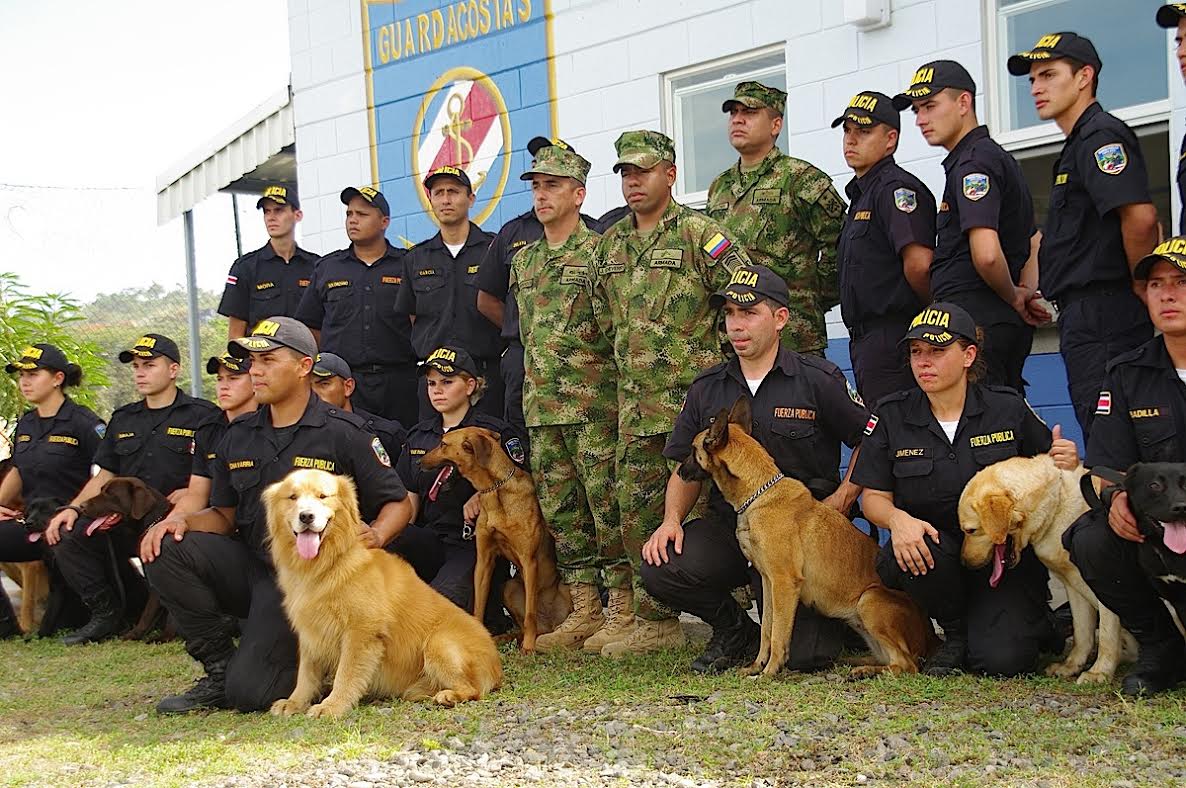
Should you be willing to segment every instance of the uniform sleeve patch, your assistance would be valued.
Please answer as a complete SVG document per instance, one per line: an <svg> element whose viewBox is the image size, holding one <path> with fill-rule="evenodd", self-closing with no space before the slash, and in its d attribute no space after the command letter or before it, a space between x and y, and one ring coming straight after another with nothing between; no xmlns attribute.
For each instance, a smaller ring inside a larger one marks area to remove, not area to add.
<svg viewBox="0 0 1186 788"><path fill-rule="evenodd" d="M391 459L382 443L378 437L374 437L371 443L371 447L376 457L381 464L389 468L391 467Z"/></svg>
<svg viewBox="0 0 1186 788"><path fill-rule="evenodd" d="M505 441L504 446L507 453L516 464L523 465L526 459L524 450L521 441L517 436Z"/></svg>
<svg viewBox="0 0 1186 788"><path fill-rule="evenodd" d="M990 189L990 180L988 175L983 173L972 173L967 175L963 179L962 191L965 197L972 201L978 201L988 194Z"/></svg>
<svg viewBox="0 0 1186 788"><path fill-rule="evenodd" d="M1117 175L1124 171L1128 162L1126 153L1122 144L1114 143L1099 148L1093 153L1098 168L1106 174Z"/></svg>
<svg viewBox="0 0 1186 788"><path fill-rule="evenodd" d="M1097 404L1096 415L1110 415L1112 408L1112 395L1110 391L1105 390L1100 392Z"/></svg>
<svg viewBox="0 0 1186 788"><path fill-rule="evenodd" d="M852 384L846 380L846 386L849 398L856 404L864 407L865 404L860 395Z"/></svg>
<svg viewBox="0 0 1186 788"><path fill-rule="evenodd" d="M105 423L100 422L94 426L94 431L101 439L105 438L107 428Z"/></svg>
<svg viewBox="0 0 1186 788"><path fill-rule="evenodd" d="M732 246L731 242L720 233L715 233L703 247L704 251L714 260L721 258Z"/></svg>
<svg viewBox="0 0 1186 788"><path fill-rule="evenodd" d="M871 415L864 429L864 434L867 436L871 435L879 422L879 417L876 415Z"/></svg>
<svg viewBox="0 0 1186 788"><path fill-rule="evenodd" d="M900 188L894 191L894 202L895 206L898 210L908 214L914 212L917 207L917 195L915 191L907 188Z"/></svg>
<svg viewBox="0 0 1186 788"><path fill-rule="evenodd" d="M237 285L237 276L229 275L228 274L226 282L229 285Z"/></svg>

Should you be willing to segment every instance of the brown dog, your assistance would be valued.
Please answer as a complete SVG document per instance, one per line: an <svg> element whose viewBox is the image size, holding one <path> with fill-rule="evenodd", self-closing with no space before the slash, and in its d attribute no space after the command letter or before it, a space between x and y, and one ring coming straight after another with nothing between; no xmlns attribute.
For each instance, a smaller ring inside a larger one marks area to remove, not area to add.
<svg viewBox="0 0 1186 788"><path fill-rule="evenodd" d="M0 570L9 576L21 589L20 607L17 612L18 624L24 634L28 635L38 630L47 611L50 593L50 572L44 560L22 562L0 562ZM61 502L56 499L36 498L25 504L16 504L15 508L24 508L19 522L23 522L29 542L36 542L40 540L48 523L61 506Z"/></svg>
<svg viewBox="0 0 1186 788"><path fill-rule="evenodd" d="M364 547L358 538L362 530L355 487L349 478L317 470L298 470L264 491L271 550L286 612L300 643L297 683L290 697L273 703L272 714L342 717L365 696L399 697L405 700L431 699L444 706L479 699L501 685L502 671L496 645L484 627L418 578L409 564L397 555ZM319 704L311 705L320 698L331 675L333 689Z"/></svg>
<svg viewBox="0 0 1186 788"><path fill-rule="evenodd" d="M556 565L555 542L544 521L531 476L516 465L504 451L496 434L480 427L467 427L447 432L439 445L421 459L422 468L438 468L450 462L479 491L481 507L475 534L477 556L474 584L474 617L482 621L496 556L501 554L518 567L519 576L508 580L504 588L504 604L523 632L522 650L533 653L537 636L554 630L573 610L568 588L561 584Z"/></svg>
<svg viewBox="0 0 1186 788"><path fill-rule="evenodd" d="M772 676L784 666L790 651L790 639L798 604L808 604L825 616L844 620L864 637L874 655L875 663L853 669L854 676L866 676L882 672L917 673L919 661L934 647L935 634L914 602L904 593L884 587L874 569L877 547L844 516L814 499L804 484L783 476L772 458L750 434L751 414L749 399L742 397L729 412L722 410L710 428L699 433L692 442L693 452L678 470L685 481L713 479L725 499L738 511L737 537L743 552L762 576L764 607L761 624L761 643L756 661L742 672Z"/></svg>

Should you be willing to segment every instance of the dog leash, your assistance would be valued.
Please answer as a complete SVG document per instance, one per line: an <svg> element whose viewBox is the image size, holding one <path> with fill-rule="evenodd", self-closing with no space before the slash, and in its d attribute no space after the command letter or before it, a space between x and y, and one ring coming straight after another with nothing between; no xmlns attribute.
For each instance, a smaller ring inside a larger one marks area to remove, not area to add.
<svg viewBox="0 0 1186 788"><path fill-rule="evenodd" d="M514 477L515 473L518 469L517 466L512 465L512 468L510 474L500 481L488 488L477 490L475 491L479 494L484 494L492 492L500 488L510 481Z"/></svg>
<svg viewBox="0 0 1186 788"><path fill-rule="evenodd" d="M1114 469L1103 466L1097 466L1092 468L1090 472L1080 477L1080 490L1089 507L1094 510L1107 510L1110 506L1112 495L1118 490L1122 489L1125 481L1125 474ZM1097 493L1090 479L1094 476L1113 484L1111 494L1106 488L1102 497Z"/></svg>
<svg viewBox="0 0 1186 788"><path fill-rule="evenodd" d="M776 484L785 478L784 474L780 472L755 491L741 506L736 509L737 515L741 515L756 502L758 498L764 494Z"/></svg>

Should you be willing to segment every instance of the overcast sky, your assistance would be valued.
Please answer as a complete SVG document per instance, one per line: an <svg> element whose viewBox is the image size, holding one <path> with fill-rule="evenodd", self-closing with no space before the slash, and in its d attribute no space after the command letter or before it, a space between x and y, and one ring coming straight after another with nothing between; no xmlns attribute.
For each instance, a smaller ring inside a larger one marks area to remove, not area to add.
<svg viewBox="0 0 1186 788"><path fill-rule="evenodd" d="M95 294L157 282L168 285L184 282L184 245L180 218L160 228L156 224L155 177L289 84L289 55L286 0L125 0L101 4L86 0L0 0L0 104L5 110L0 123L0 268L18 273L34 292L66 291L85 301ZM200 204L194 211L199 286L219 290L235 254L231 199L219 194ZM240 199L245 251L267 241L252 200Z"/></svg>

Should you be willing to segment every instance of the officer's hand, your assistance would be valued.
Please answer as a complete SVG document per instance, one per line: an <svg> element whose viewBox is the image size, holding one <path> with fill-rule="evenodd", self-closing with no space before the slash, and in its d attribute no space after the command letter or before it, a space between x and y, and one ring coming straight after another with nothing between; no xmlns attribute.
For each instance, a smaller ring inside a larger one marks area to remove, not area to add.
<svg viewBox="0 0 1186 788"><path fill-rule="evenodd" d="M1012 305L1015 310L1026 323L1033 326L1041 324L1035 317L1030 314L1028 306L1030 300L1034 295L1036 291L1024 286L1019 285L1014 287L1014 296Z"/></svg>
<svg viewBox="0 0 1186 788"><path fill-rule="evenodd" d="M465 521L475 525L480 514L480 496L476 493L464 504L463 511L463 517Z"/></svg>
<svg viewBox="0 0 1186 788"><path fill-rule="evenodd" d="M47 543L52 546L57 544L61 539L60 531L64 527L66 531L72 531L73 527L79 516L79 513L73 509L64 509L56 514L51 520L45 531L45 538Z"/></svg>
<svg viewBox="0 0 1186 788"><path fill-rule="evenodd" d="M1062 437L1061 426L1056 424L1052 431L1052 444L1048 453L1053 459L1057 468L1064 470L1073 470L1079 467L1080 461L1076 444L1072 441Z"/></svg>
<svg viewBox="0 0 1186 788"><path fill-rule="evenodd" d="M187 492L189 488L183 487L173 491L167 497L167 499L171 505L177 505Z"/></svg>
<svg viewBox="0 0 1186 788"><path fill-rule="evenodd" d="M1136 520L1128 501L1127 491L1118 491L1112 499L1109 511L1108 520L1110 526L1116 535L1128 541L1142 543L1145 539L1138 529Z"/></svg>
<svg viewBox="0 0 1186 788"><path fill-rule="evenodd" d="M934 569L934 560L926 541L927 536L938 545L940 534L931 524L911 516L904 512L900 512L891 524L891 542L898 565L902 570L916 576L925 575L929 569Z"/></svg>
<svg viewBox="0 0 1186 788"><path fill-rule="evenodd" d="M651 565L658 566L669 561L668 548L668 542L674 542L674 552L681 555L685 533L680 523L665 521L652 535L643 546L642 553L644 560Z"/></svg>
<svg viewBox="0 0 1186 788"><path fill-rule="evenodd" d="M4 506L0 506L0 518L17 519L21 517L22 513L17 510Z"/></svg>
<svg viewBox="0 0 1186 788"><path fill-rule="evenodd" d="M161 545L166 535L172 534L174 541L181 541L188 529L184 515L174 514L169 516L146 531L141 541L140 548L140 554L142 562L149 563L160 555Z"/></svg>
<svg viewBox="0 0 1186 788"><path fill-rule="evenodd" d="M1031 292L1026 303L1027 312L1031 317L1037 321L1036 325L1041 325L1047 323L1052 320L1052 314L1041 302L1042 294L1037 290Z"/></svg>
<svg viewBox="0 0 1186 788"><path fill-rule="evenodd" d="M364 526L359 535L359 541L366 549L381 549L383 545L378 533L374 528Z"/></svg>

